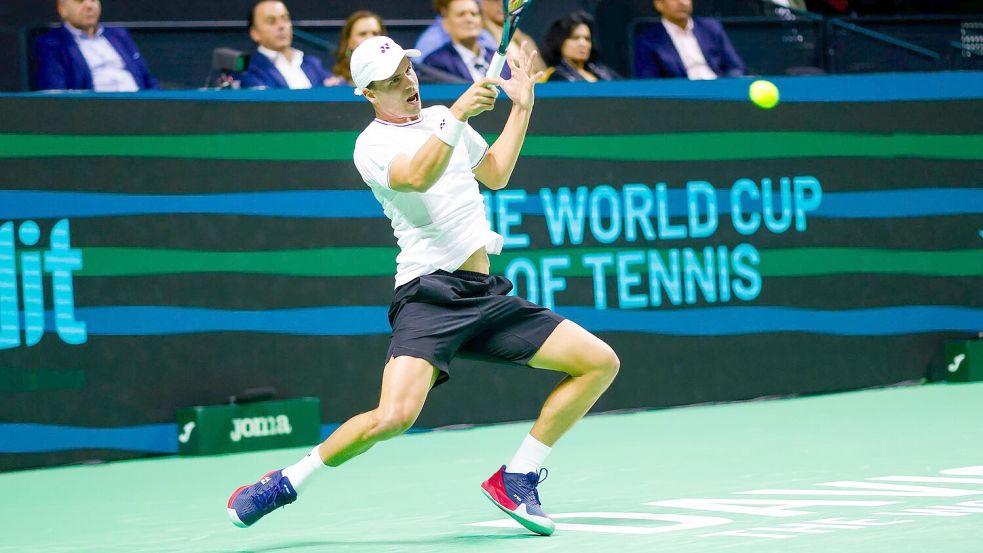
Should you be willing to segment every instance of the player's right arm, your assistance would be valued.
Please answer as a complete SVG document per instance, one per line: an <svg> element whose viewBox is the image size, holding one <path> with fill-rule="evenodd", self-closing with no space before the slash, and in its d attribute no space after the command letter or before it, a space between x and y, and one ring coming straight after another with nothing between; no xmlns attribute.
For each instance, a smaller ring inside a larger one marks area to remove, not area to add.
<svg viewBox="0 0 983 553"><path fill-rule="evenodd" d="M392 161L389 168L389 184L391 189L402 192L425 192L434 185L446 170L454 148L442 140L435 133L412 157L404 153L396 156ZM493 86L499 83L494 79L482 79L468 88L450 108L451 115L464 124L471 117L492 109L499 91Z"/></svg>

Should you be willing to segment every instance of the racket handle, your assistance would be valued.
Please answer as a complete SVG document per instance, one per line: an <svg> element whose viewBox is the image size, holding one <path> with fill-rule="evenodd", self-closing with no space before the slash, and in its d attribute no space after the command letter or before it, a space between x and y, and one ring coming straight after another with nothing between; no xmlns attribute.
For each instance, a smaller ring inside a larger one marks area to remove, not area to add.
<svg viewBox="0 0 983 553"><path fill-rule="evenodd" d="M503 69L506 57L502 54L496 52L492 59L488 70L485 77L492 78L496 78L500 77Z"/></svg>

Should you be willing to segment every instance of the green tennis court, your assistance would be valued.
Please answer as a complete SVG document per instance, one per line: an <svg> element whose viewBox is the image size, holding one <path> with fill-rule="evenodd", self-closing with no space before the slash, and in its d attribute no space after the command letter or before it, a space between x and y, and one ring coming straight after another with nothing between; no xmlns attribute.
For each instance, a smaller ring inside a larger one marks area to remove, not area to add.
<svg viewBox="0 0 983 553"><path fill-rule="evenodd" d="M0 518L5 529L0 551L77 552L404 552L482 551L618 552L641 551L757 553L776 552L979 552L983 546L983 384L933 384L801 398L602 415L587 418L562 441L547 461L551 474L540 487L545 507L560 523L554 537L537 537L511 523L479 493L478 484L509 455L529 427L524 423L407 435L383 444L348 465L317 474L297 501L246 530L234 528L225 515L225 502L232 489L301 456L304 448L202 458L168 458L16 472L0 475L0 487L8 494Z"/></svg>

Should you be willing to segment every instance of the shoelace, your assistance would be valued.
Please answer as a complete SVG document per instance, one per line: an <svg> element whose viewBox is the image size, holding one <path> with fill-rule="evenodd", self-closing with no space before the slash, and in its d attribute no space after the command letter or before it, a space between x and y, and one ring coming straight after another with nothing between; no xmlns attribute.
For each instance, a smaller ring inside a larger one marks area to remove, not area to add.
<svg viewBox="0 0 983 553"><path fill-rule="evenodd" d="M251 498L253 503L257 509L264 510L271 508L277 508L278 506L276 502L279 497L280 491L280 485L276 485L256 494Z"/></svg>
<svg viewBox="0 0 983 553"><path fill-rule="evenodd" d="M541 468L537 475L535 477L536 481L533 486L532 491L537 503L541 505L541 502L538 494L538 490L537 485L545 481L548 476L548 470L545 468ZM532 483L532 478L530 478L530 483Z"/></svg>
<svg viewBox="0 0 983 553"><path fill-rule="evenodd" d="M536 503L541 505L537 487L541 483L546 480L548 474L548 470L542 467L538 473L526 473L524 479L519 481L521 482L520 490L521 494L528 499L531 497L535 499Z"/></svg>

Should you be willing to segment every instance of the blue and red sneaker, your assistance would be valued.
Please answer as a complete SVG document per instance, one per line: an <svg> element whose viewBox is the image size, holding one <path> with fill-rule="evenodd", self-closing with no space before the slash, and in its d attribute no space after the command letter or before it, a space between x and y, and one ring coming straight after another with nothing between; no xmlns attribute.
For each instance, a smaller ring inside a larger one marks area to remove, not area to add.
<svg viewBox="0 0 983 553"><path fill-rule="evenodd" d="M555 530L555 523L542 509L537 489L538 484L543 481L548 473L545 468L538 473L507 473L504 465L481 485L483 493L499 508L526 528L538 534L550 536Z"/></svg>
<svg viewBox="0 0 983 553"><path fill-rule="evenodd" d="M250 526L267 514L281 507L294 502L297 498L297 493L289 479L282 475L282 470L276 470L265 474L256 484L239 487L228 500L227 510L229 517L236 526L243 528Z"/></svg>

